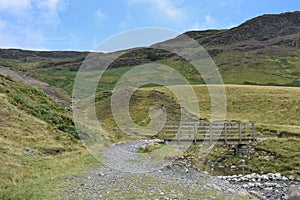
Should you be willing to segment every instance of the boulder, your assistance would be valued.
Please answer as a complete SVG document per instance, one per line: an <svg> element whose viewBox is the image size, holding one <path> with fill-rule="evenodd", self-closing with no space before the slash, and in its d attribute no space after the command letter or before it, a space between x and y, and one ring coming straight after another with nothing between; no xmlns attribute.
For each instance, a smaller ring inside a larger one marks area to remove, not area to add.
<svg viewBox="0 0 300 200"><path fill-rule="evenodd" d="M285 199L288 200L300 200L300 186L290 186L288 190L285 195Z"/></svg>

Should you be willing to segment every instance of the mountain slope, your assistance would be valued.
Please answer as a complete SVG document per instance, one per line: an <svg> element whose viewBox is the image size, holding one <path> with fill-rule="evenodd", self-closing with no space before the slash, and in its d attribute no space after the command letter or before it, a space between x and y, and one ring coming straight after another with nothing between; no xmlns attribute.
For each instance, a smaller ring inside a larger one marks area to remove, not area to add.
<svg viewBox="0 0 300 200"><path fill-rule="evenodd" d="M95 162L76 137L77 133L73 124L71 112L66 110L41 91L29 85L18 79L0 71L0 156L0 199L46 199L53 198L61 189L57 186L63 182L66 177L79 173L90 168L85 165L86 162L91 163Z"/></svg>
<svg viewBox="0 0 300 200"><path fill-rule="evenodd" d="M287 12L289 13L278 14L280 15L273 14L269 14L254 18L247 21L237 27L228 30L216 31L218 30L206 31L193 31L184 33L195 39L202 45L212 46L217 45L224 44L231 45L235 43L249 41L258 41L265 45L272 44L285 44L293 47L300 48L299 32L300 34L300 12Z"/></svg>
<svg viewBox="0 0 300 200"><path fill-rule="evenodd" d="M201 44L208 52L212 57L222 74L224 83L237 84L271 85L290 86L300 86L300 81L299 77L300 73L300 16L300 11L274 15L263 15L247 21L239 26L228 30L189 31L184 34L193 38ZM16 70L60 88L64 88L69 94L71 94L76 72L88 53L89 52L78 52L58 51L50 52L30 51L11 49L2 49L0 52L0 65ZM180 35L173 39L153 45L150 48L144 49L139 48L110 53L94 53L104 63L113 55L120 55L126 53L111 64L109 68L113 70L107 74L116 74L114 68L128 67L128 69L122 69L123 72L116 75L116 80L133 66L140 64L151 62L158 62L169 66L173 66L182 73L190 80L192 84L201 84L203 81L200 74L194 73L189 65L185 61L170 53L153 48L172 45L172 42L180 40ZM115 82L107 81L103 80L103 85L109 86L99 90L112 89ZM189 54L190 50L188 47L185 54Z"/></svg>

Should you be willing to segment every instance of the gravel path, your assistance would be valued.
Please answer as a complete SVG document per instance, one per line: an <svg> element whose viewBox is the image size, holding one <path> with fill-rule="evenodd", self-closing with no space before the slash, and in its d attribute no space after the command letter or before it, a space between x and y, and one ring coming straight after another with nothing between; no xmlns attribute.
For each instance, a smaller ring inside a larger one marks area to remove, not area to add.
<svg viewBox="0 0 300 200"><path fill-rule="evenodd" d="M86 175L81 177L71 177L72 183L65 192L66 198L73 199L248 199L249 195L242 187L234 186L227 181L204 173L199 171L191 165L190 161L185 159L180 158L171 163L150 164L147 160L140 157L135 153L138 148L149 144L151 141L144 140L142 141L122 143L114 145L104 152L105 161L106 165L97 170L92 171ZM151 171L146 173L131 173L134 172L144 172L145 169ZM157 167L154 171L150 170ZM127 162L131 160L133 162Z"/></svg>
<svg viewBox="0 0 300 200"><path fill-rule="evenodd" d="M75 199L268 199L272 200L283 199L289 199L288 190L292 187L300 188L299 179L292 178L292 181L278 173L274 174L271 173L263 175L256 174L225 176L212 176L197 169L191 164L190 160L183 157L179 157L172 162L154 163L149 159L140 156L136 153L140 147L144 148L148 145L153 145L153 140L142 140L140 141L119 143L112 146L105 151L103 155L105 159L103 163L106 165L81 177L71 177L72 185L65 190L66 198ZM300 195L299 189L296 189L296 193Z"/></svg>

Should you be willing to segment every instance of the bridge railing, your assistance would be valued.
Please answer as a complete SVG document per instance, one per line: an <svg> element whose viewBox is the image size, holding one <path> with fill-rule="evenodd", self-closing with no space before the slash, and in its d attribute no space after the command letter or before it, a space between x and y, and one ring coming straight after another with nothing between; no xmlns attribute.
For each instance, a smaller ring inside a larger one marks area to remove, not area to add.
<svg viewBox="0 0 300 200"><path fill-rule="evenodd" d="M255 122L246 122L224 121L213 122L203 121L199 121L197 122L180 122L182 123L174 122L167 122L164 126L159 135L161 139L170 140L177 140L178 142L183 141L193 141L196 143L202 141L211 143L217 141L218 143L231 144L246 144L251 142L255 140Z"/></svg>

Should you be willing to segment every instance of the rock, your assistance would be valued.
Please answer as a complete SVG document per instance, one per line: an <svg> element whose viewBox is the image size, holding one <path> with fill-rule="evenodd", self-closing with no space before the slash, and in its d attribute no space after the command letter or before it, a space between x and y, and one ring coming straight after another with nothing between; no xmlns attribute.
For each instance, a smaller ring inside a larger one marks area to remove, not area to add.
<svg viewBox="0 0 300 200"><path fill-rule="evenodd" d="M246 161L243 159L242 159L238 161L238 165L241 166L245 166L246 165Z"/></svg>
<svg viewBox="0 0 300 200"><path fill-rule="evenodd" d="M277 173L273 174L273 179L276 180L280 180L282 176L281 175L280 173Z"/></svg>
<svg viewBox="0 0 300 200"><path fill-rule="evenodd" d="M263 186L270 187L276 187L277 185L277 183L267 182L263 184L265 185Z"/></svg>
<svg viewBox="0 0 300 200"><path fill-rule="evenodd" d="M245 197L249 196L249 193L245 191L239 191L236 193L240 196Z"/></svg>
<svg viewBox="0 0 300 200"><path fill-rule="evenodd" d="M273 187L268 187L263 189L265 190L263 191L268 192L272 192L273 191Z"/></svg>
<svg viewBox="0 0 300 200"><path fill-rule="evenodd" d="M290 186L288 190L285 195L285 199L288 200L300 200L300 186Z"/></svg>
<svg viewBox="0 0 300 200"><path fill-rule="evenodd" d="M230 188L226 191L229 193L234 194L236 191Z"/></svg>
<svg viewBox="0 0 300 200"><path fill-rule="evenodd" d="M165 143L165 141L161 139L153 139L152 142L154 145L163 144Z"/></svg>
<svg viewBox="0 0 300 200"><path fill-rule="evenodd" d="M248 180L249 180L253 177L249 174L248 174L243 177Z"/></svg>
<svg viewBox="0 0 300 200"><path fill-rule="evenodd" d="M287 178L289 178L289 180L295 180L295 177L291 175Z"/></svg>
<svg viewBox="0 0 300 200"><path fill-rule="evenodd" d="M255 184L253 183L248 183L248 185L251 189L251 187L255 187Z"/></svg>
<svg viewBox="0 0 300 200"><path fill-rule="evenodd" d="M283 176L281 179L282 181L286 181L289 180L287 177Z"/></svg>
<svg viewBox="0 0 300 200"><path fill-rule="evenodd" d="M104 174L102 173L98 173L98 176L104 176Z"/></svg>
<svg viewBox="0 0 300 200"><path fill-rule="evenodd" d="M255 191L252 190L248 192L250 193L248 194L252 195L252 196L257 198L261 200L266 200L266 198L261 194Z"/></svg>
<svg viewBox="0 0 300 200"><path fill-rule="evenodd" d="M269 179L268 175L262 175L261 178L262 180L266 181L270 180Z"/></svg>
<svg viewBox="0 0 300 200"><path fill-rule="evenodd" d="M211 184L210 187L215 190L222 191L222 189L218 186L215 184Z"/></svg>
<svg viewBox="0 0 300 200"><path fill-rule="evenodd" d="M257 187L262 188L262 184L260 183L254 183L255 187Z"/></svg>

